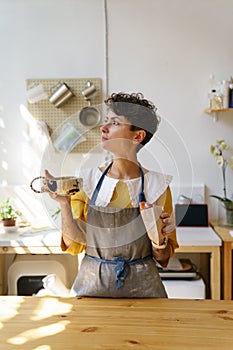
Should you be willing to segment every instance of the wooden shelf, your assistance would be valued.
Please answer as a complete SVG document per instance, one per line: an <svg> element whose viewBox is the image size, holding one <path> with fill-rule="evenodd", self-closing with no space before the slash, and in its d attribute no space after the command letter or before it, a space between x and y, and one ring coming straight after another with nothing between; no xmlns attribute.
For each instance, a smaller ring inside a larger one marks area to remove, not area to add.
<svg viewBox="0 0 233 350"><path fill-rule="evenodd" d="M209 114L222 112L226 112L233 111L233 108L226 108L222 109L205 109L204 112Z"/></svg>
<svg viewBox="0 0 233 350"><path fill-rule="evenodd" d="M212 116L213 116L213 120L216 121L218 121L218 114L224 112L222 113L227 112L232 112L233 110L233 108L224 108L222 109L205 109L204 112Z"/></svg>

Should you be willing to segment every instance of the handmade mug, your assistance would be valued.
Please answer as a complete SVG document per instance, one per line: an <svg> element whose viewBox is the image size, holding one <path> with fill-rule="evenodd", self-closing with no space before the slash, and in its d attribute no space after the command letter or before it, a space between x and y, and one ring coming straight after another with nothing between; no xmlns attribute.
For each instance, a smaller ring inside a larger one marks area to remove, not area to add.
<svg viewBox="0 0 233 350"><path fill-rule="evenodd" d="M35 178L31 181L30 186L33 191L37 193L41 193L44 192L43 189L38 190L33 187L34 180L35 181L41 179L49 191L49 192L57 194L62 196L73 195L80 191L82 187L83 182L82 178L79 178L71 176L58 177L48 178L41 176Z"/></svg>
<svg viewBox="0 0 233 350"><path fill-rule="evenodd" d="M27 90L26 95L28 102L32 104L48 98L48 94L45 92L43 84L42 84L33 85L33 86Z"/></svg>

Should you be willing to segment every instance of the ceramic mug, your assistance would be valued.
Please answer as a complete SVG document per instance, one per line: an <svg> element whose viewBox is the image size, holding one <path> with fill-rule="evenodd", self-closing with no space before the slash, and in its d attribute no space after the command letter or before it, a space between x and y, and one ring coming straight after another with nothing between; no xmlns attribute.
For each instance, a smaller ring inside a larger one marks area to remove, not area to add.
<svg viewBox="0 0 233 350"><path fill-rule="evenodd" d="M39 84L32 87L28 90L27 89L26 95L28 102L32 104L48 98L48 94L45 92L44 87L42 84Z"/></svg>
<svg viewBox="0 0 233 350"><path fill-rule="evenodd" d="M31 181L30 186L33 191L37 193L41 193L45 192L42 189L38 190L33 187L34 180L35 181L41 179L50 192L62 196L73 195L81 190L83 181L82 182L82 178L79 178L71 176L58 177L48 178L41 176L35 178Z"/></svg>

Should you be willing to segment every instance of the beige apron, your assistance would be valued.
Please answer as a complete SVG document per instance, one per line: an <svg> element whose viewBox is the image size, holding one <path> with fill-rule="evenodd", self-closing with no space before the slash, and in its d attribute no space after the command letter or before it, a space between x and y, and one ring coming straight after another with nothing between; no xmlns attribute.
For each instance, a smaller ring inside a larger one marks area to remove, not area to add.
<svg viewBox="0 0 233 350"><path fill-rule="evenodd" d="M139 298L143 297L166 298L167 294L163 285L157 269L156 264L152 256L151 243L149 239L138 208L123 208L103 207L95 206L95 202L105 176L111 165L111 163L103 173L92 196L88 210L86 226L87 238L86 254L82 261L78 275L73 285L71 295L95 297L108 297L119 298L117 297ZM144 176L140 166L142 185L142 191L139 196L139 201L145 200L144 193Z"/></svg>

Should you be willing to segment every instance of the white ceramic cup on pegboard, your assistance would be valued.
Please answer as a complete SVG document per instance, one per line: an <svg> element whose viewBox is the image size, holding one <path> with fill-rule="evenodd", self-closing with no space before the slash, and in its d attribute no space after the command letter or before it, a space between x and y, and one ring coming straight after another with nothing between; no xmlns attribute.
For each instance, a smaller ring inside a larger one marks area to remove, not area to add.
<svg viewBox="0 0 233 350"><path fill-rule="evenodd" d="M34 86L33 86L27 90L26 95L28 102L32 104L40 101L46 99L48 99L48 94L45 92L43 84L38 84Z"/></svg>

